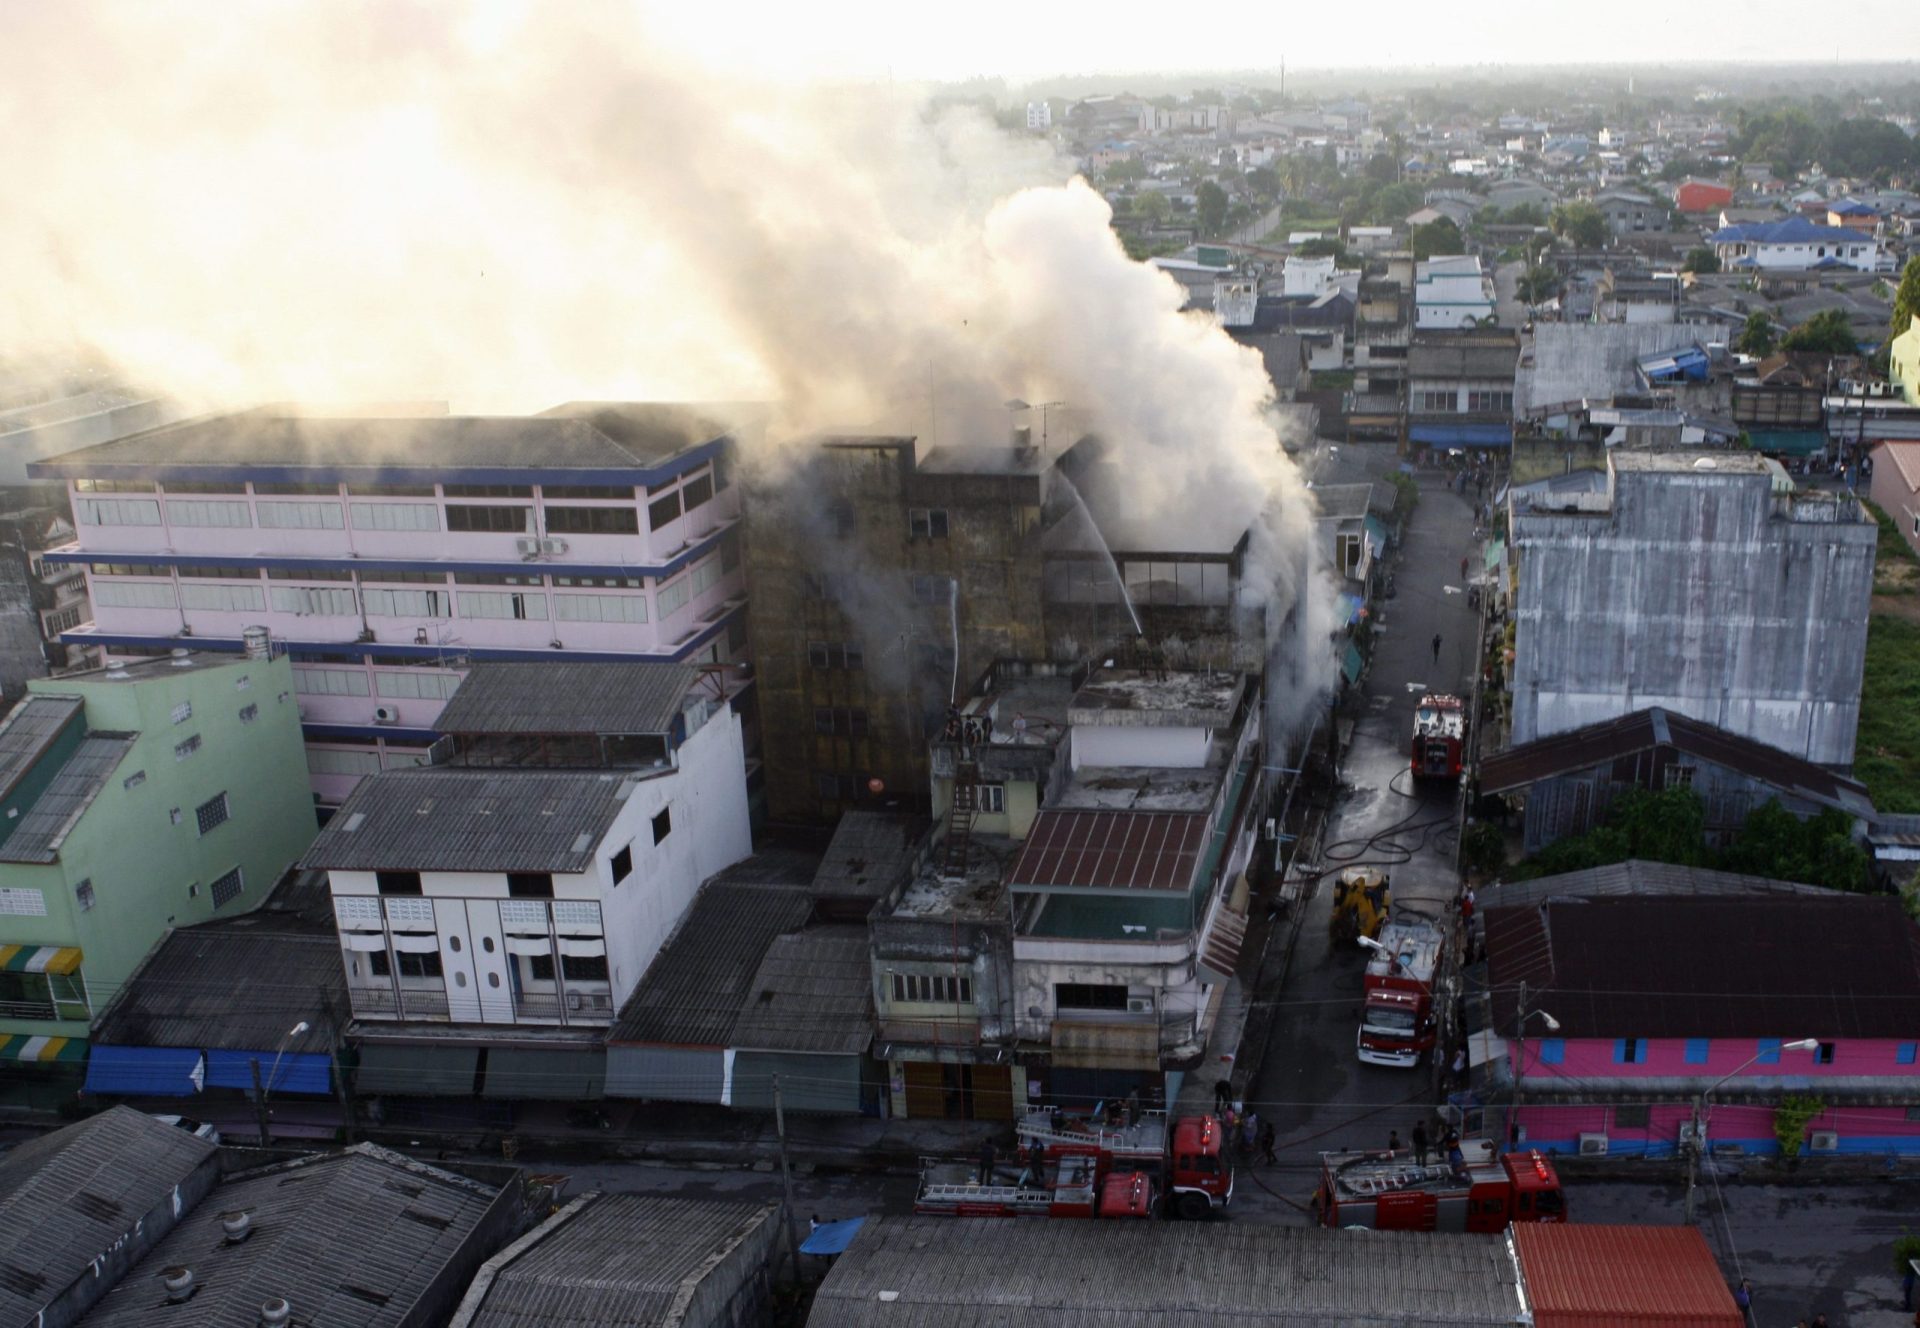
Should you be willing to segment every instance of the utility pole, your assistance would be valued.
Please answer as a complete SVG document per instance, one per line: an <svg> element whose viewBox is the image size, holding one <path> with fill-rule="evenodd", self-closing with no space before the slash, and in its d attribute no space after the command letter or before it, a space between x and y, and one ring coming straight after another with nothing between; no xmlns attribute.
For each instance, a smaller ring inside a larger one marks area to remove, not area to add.
<svg viewBox="0 0 1920 1328"><path fill-rule="evenodd" d="M1702 1137L1705 1093L1695 1094L1693 1103L1691 1133L1687 1146L1688 1166L1684 1213L1684 1224L1691 1225L1696 1222L1697 1182L1698 1163Z"/></svg>
<svg viewBox="0 0 1920 1328"><path fill-rule="evenodd" d="M249 1060L256 1111L260 1146L264 1148L269 1145L269 1135L268 1112L266 1097L263 1087L260 1067L258 1057L254 1057Z"/></svg>
<svg viewBox="0 0 1920 1328"><path fill-rule="evenodd" d="M796 1286L802 1282L799 1246L797 1235L797 1220L784 1123L783 1098L779 1074L772 1075L772 1089L783 1186L787 1237Z"/></svg>
<svg viewBox="0 0 1920 1328"><path fill-rule="evenodd" d="M1517 1110L1521 1101L1525 1046L1525 1027L1527 1016L1527 985L1523 980L1519 983L1516 1022L1516 1053L1514 1061L1514 1082L1508 1119L1507 1140L1512 1141L1514 1127L1517 1122Z"/></svg>

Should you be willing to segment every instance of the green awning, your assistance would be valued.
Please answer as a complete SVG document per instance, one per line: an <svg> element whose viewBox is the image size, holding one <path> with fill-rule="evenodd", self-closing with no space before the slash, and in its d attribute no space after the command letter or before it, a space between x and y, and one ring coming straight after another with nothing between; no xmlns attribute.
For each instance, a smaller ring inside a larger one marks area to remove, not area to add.
<svg viewBox="0 0 1920 1328"><path fill-rule="evenodd" d="M1749 430L1748 435L1753 449L1758 452L1779 456L1799 457L1817 454L1825 450L1827 443L1826 434L1818 429L1806 430Z"/></svg>
<svg viewBox="0 0 1920 1328"><path fill-rule="evenodd" d="M489 1098L577 1101L597 1100L603 1096L607 1057L603 1047L544 1049L493 1047L488 1053L483 1095Z"/></svg>
<svg viewBox="0 0 1920 1328"><path fill-rule="evenodd" d="M1350 641L1346 646L1341 667L1343 676L1349 684L1357 683L1364 669L1364 658L1356 645Z"/></svg>
<svg viewBox="0 0 1920 1328"><path fill-rule="evenodd" d="M472 1097L480 1048L468 1046L432 1046L366 1043L360 1047L360 1062L355 1081L357 1091L366 1094Z"/></svg>

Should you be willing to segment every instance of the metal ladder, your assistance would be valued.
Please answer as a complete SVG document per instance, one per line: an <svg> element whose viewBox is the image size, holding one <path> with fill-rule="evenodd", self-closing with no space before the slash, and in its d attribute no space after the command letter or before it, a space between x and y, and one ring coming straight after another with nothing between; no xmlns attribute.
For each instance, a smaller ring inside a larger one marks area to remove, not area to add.
<svg viewBox="0 0 1920 1328"><path fill-rule="evenodd" d="M977 762L963 759L956 764L948 831L941 875L948 877L964 877L967 871L971 832L979 807Z"/></svg>

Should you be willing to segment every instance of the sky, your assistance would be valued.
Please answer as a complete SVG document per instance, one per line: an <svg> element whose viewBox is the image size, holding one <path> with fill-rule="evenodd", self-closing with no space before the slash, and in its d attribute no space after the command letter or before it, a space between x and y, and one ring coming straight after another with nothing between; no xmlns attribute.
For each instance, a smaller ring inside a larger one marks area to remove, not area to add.
<svg viewBox="0 0 1920 1328"><path fill-rule="evenodd" d="M724 22L710 5L642 2L659 31L712 61L764 76L946 80L988 75L1018 82L1053 74L1275 68L1284 60L1290 69L1543 63L1674 63L1696 61L1912 60L1920 57L1920 28L1909 0L1855 0L1829 41L1812 30L1814 11L1796 0L1752 0L1723 15L1666 0L1614 0L1602 6L1560 0L1487 0L1439 7L1422 0L1377 0L1362 8L1287 0L1219 0L1193 8L1129 0L1063 3L1027 0L978 0L962 5L913 4L892 0L826 0L805 4L748 0L724 6Z"/></svg>

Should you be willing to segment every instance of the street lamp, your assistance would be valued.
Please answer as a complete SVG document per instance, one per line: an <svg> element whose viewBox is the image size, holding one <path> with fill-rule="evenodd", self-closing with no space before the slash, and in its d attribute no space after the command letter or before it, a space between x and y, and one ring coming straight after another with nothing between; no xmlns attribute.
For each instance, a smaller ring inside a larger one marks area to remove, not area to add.
<svg viewBox="0 0 1920 1328"><path fill-rule="evenodd" d="M1695 1220L1698 1159L1701 1151L1707 1099L1720 1087L1758 1061L1764 1053L1758 1053L1724 1075L1695 1096L1691 1121L1691 1138L1688 1148L1688 1178L1685 1205L1685 1223L1692 1224ZM1818 1039L1804 1038L1781 1043L1780 1051L1816 1051L1820 1045Z"/></svg>
<svg viewBox="0 0 1920 1328"><path fill-rule="evenodd" d="M263 1148L269 1144L268 1110L267 1102L278 1066L290 1042L308 1031L311 1025L303 1019L295 1025L281 1038L263 1086L257 1057L252 1059L251 1068L255 1093L260 1143Z"/></svg>
<svg viewBox="0 0 1920 1328"><path fill-rule="evenodd" d="M1521 1100L1524 1072L1526 1023L1531 1018L1538 1017L1549 1032L1558 1032L1562 1024L1553 1016L1541 1008L1527 1009L1527 988L1524 981L1519 983L1516 1019L1516 1054L1514 1062L1514 1083L1508 1123L1508 1139L1511 1144L1518 1106Z"/></svg>

